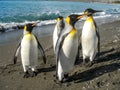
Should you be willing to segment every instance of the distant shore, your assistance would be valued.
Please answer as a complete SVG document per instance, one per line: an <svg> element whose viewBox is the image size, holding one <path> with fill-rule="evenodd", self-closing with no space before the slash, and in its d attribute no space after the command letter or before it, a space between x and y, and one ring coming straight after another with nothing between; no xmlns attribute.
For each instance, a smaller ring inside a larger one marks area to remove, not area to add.
<svg viewBox="0 0 120 90"><path fill-rule="evenodd" d="M73 1L73 2L101 2L101 3L114 3L114 4L120 4L120 0L29 0L29 1ZM17 1L17 0L8 0L8 1ZM28 1L28 0L21 0L21 1ZM0 1L5 1L5 0L0 0ZM7 1L7 0L6 1Z"/></svg>
<svg viewBox="0 0 120 90"><path fill-rule="evenodd" d="M96 2L107 3L116 4L120 4L120 0L41 0L44 1L68 1L81 2ZM40 0L35 0L38 1Z"/></svg>

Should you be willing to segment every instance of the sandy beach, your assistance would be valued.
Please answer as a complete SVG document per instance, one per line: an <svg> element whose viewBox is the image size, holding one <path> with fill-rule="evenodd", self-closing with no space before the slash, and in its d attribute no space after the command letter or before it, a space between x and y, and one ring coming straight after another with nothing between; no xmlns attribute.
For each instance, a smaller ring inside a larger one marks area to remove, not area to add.
<svg viewBox="0 0 120 90"><path fill-rule="evenodd" d="M81 64L82 58L81 49L80 52L80 56L78 61L73 70L70 74L70 78L69 82L61 84L57 83L55 76L55 57L52 46L52 36L48 36L41 38L39 38L39 40L45 50L45 51L47 58L47 64L43 64L43 62L40 53L39 54L39 59L38 72L39 72L37 76L32 78L32 77L27 78L23 78L23 69L22 67L20 55L19 55L18 59L17 64L14 65L13 62L13 57L15 50L17 46L17 42L12 43L3 45L0 46L0 90L119 90L120 88L120 21L115 21L115 22L99 25L99 30L101 38L101 43L100 47L101 51L100 56L99 58L96 58L94 65L90 67L86 67Z"/></svg>

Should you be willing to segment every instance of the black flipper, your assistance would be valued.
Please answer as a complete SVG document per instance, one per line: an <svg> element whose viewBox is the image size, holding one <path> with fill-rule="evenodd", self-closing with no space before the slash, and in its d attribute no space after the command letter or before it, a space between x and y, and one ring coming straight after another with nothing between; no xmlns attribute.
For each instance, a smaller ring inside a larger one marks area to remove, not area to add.
<svg viewBox="0 0 120 90"><path fill-rule="evenodd" d="M59 57L61 48L62 48L63 43L66 37L69 33L66 33L66 34L58 38L57 42L56 43L55 49L56 55L56 73L57 75L58 67L57 69L58 65Z"/></svg>
<svg viewBox="0 0 120 90"><path fill-rule="evenodd" d="M100 54L100 39L99 28L98 30L95 20L94 22L96 30L96 34L98 38L98 44L97 49L98 47L98 57Z"/></svg>
<svg viewBox="0 0 120 90"><path fill-rule="evenodd" d="M14 63L15 64L16 64L18 55L21 47L20 44L21 46L21 41L20 41L15 52L13 61Z"/></svg>
<svg viewBox="0 0 120 90"><path fill-rule="evenodd" d="M40 45L39 41L36 36L34 37L36 38L38 45L38 47L41 53L43 58L43 61L46 65L46 57L44 49L43 50L41 43Z"/></svg>

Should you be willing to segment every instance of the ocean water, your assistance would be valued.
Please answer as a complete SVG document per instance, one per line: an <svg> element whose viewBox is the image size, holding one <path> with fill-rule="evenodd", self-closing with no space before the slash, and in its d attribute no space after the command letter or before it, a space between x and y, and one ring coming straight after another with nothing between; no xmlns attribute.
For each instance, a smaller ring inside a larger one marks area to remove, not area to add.
<svg viewBox="0 0 120 90"><path fill-rule="evenodd" d="M103 19L102 23L109 22L111 21L120 19L120 5L116 5L100 3L92 3L74 2L69 2L51 1L0 1L0 30L5 29L3 30L7 32L10 31L17 30L25 24L31 22L39 21L41 22L37 25L41 26L45 25L54 24L56 23L56 18L61 15L61 16L65 17L71 14L79 14L83 13L83 11L87 8L91 8L99 10L103 10L103 12L97 14L96 13L95 18L101 19L99 20Z"/></svg>
<svg viewBox="0 0 120 90"><path fill-rule="evenodd" d="M98 25L99 24L111 22L116 20L120 20L120 5L114 4L97 3L93 3L75 2L69 2L51 1L0 1L0 38L0 45L7 42L8 43L12 42L19 41L21 36L22 36L22 32L21 28L26 24L32 22L40 21L40 23L34 28L33 33L40 37L48 35L52 35L53 29L54 31L54 26L56 22L56 18L59 16L67 17L68 15L73 14L82 14L84 10L88 8L92 8L98 10L103 10L103 12L95 14L94 17ZM81 22L82 20L84 23L84 19L83 19L79 21ZM82 24L79 28L79 29L82 28ZM1 33L1 32L5 32L3 33Z"/></svg>

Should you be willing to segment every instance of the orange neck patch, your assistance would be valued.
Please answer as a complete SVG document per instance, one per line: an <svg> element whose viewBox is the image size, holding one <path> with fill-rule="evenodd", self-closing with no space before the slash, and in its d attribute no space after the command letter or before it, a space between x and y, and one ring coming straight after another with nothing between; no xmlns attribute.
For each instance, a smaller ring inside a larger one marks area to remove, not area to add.
<svg viewBox="0 0 120 90"><path fill-rule="evenodd" d="M89 22L93 22L94 20L92 16L89 16L86 21Z"/></svg>
<svg viewBox="0 0 120 90"><path fill-rule="evenodd" d="M74 38L77 36L77 31L74 27L70 33L70 35L73 39Z"/></svg>

